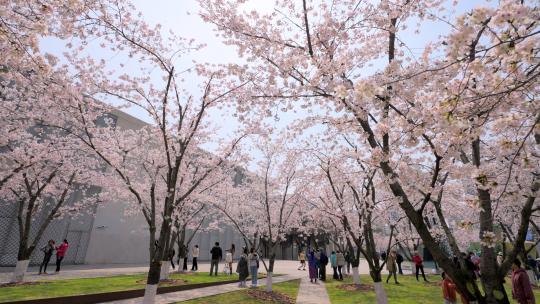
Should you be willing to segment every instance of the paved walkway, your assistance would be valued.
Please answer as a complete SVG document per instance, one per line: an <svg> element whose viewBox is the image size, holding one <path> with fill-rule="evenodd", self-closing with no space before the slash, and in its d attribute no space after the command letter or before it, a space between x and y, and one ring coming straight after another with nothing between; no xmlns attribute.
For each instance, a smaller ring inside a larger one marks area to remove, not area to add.
<svg viewBox="0 0 540 304"><path fill-rule="evenodd" d="M62 270L59 274L41 275L37 275L39 267L30 267L25 277L25 281L51 280L85 278L105 277L119 275L143 273L147 273L149 267L144 264L105 264L91 265L85 264L83 265L68 265L62 266ZM277 260L275 264L275 273L286 274L298 274L307 276L307 274L297 270L298 265L298 261L281 260ZM12 276L13 267L0 267L0 283L9 282ZM364 259L360 261L359 274L369 274L368 266ZM210 268L209 262L201 262L199 265L199 271L208 272ZM414 267L407 266L406 274L412 273ZM49 270L54 274L54 263L49 263ZM223 264L220 262L219 269L222 270ZM426 268L426 272L430 274L430 269ZM188 269L191 265L191 260L188 266Z"/></svg>
<svg viewBox="0 0 540 304"><path fill-rule="evenodd" d="M239 288L237 283L231 283L233 284L228 284L195 289L177 292L174 292L156 295L155 302L157 304L162 304L173 303L203 297L221 294L235 291L244 290L243 288ZM299 276L289 275L283 275L285 276L273 277L273 284L300 278ZM137 304L142 303L143 297L119 301L108 302L106 303L123 304ZM259 286L264 286L267 280L265 279L258 280ZM313 303L319 303L318 301ZM250 283L248 282L248 287Z"/></svg>
<svg viewBox="0 0 540 304"><path fill-rule="evenodd" d="M37 275L39 267L29 267L29 268L25 276L25 281L56 280L68 279L85 278L106 277L118 275L126 275L142 273L146 273L148 270L148 265L136 265L130 264L126 265L122 264L102 265L68 265L62 266L62 270L57 274L54 273L55 267L54 263L50 263L48 269L50 274L44 275ZM13 267L0 267L0 283L10 282L12 275Z"/></svg>
<svg viewBox="0 0 540 304"><path fill-rule="evenodd" d="M25 277L25 281L56 280L82 278L109 277L109 276L135 274L142 273L147 273L148 269L148 265L140 264L103 264L93 265L89 264L79 265L63 265L60 273L54 275L54 263L50 263L48 268L50 275L37 275L39 267L33 266L29 268ZM297 261L283 260L276 260L274 269L274 273L307 276L307 271L298 271L297 268L299 264ZM12 276L13 267L0 267L0 283L9 282ZM199 262L199 271L204 272L209 272L211 265L207 262ZM360 269L361 274L368 273L367 263L362 261ZM223 263L219 263L219 271L222 272ZM191 260L188 266L188 270L191 266Z"/></svg>
<svg viewBox="0 0 540 304"><path fill-rule="evenodd" d="M301 281L300 287L296 303L299 304L330 304L330 301L324 282L319 280L316 284L310 282L308 278L304 277Z"/></svg>

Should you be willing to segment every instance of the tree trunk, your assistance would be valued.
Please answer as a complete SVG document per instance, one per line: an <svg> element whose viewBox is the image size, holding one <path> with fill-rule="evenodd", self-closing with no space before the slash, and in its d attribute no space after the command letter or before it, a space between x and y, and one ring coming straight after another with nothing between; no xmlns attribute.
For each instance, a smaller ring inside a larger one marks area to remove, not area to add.
<svg viewBox="0 0 540 304"><path fill-rule="evenodd" d="M155 301L155 297L157 292L157 288L160 280L160 274L162 266L162 262L166 254L164 245L170 237L171 225L170 220L164 219L161 225L160 234L157 248L156 248L154 256L151 262L147 278L147 282L144 295L143 304L153 304ZM172 212L168 212L166 215L170 214Z"/></svg>
<svg viewBox="0 0 540 304"><path fill-rule="evenodd" d="M179 260L177 267L178 267L178 271L179 273L183 273L184 271L183 272L184 262L184 257L180 257Z"/></svg>
<svg viewBox="0 0 540 304"><path fill-rule="evenodd" d="M168 260L162 260L161 262L160 277L160 281L163 280L167 280L168 278L170 267L170 261Z"/></svg>
<svg viewBox="0 0 540 304"><path fill-rule="evenodd" d="M359 274L359 270L358 266L354 267L353 265L352 270L353 283L359 285L361 284L361 282Z"/></svg>
<svg viewBox="0 0 540 304"><path fill-rule="evenodd" d="M273 273L275 258L274 248L273 245L270 249L270 254L269 263L266 280L266 290L267 292L271 292L272 290L272 282Z"/></svg>
<svg viewBox="0 0 540 304"><path fill-rule="evenodd" d="M156 236L156 228L154 227L150 227L149 232L149 262L151 263L155 255L157 248L155 248L155 243L156 239L155 234Z"/></svg>
<svg viewBox="0 0 540 304"><path fill-rule="evenodd" d="M189 255L188 254L188 249L185 243L186 230L185 225L180 232L179 231L178 236L176 240L177 242L178 248L179 266L178 272L181 273L185 270L183 270L184 258Z"/></svg>
<svg viewBox="0 0 540 304"><path fill-rule="evenodd" d="M29 263L31 254L34 248L27 248L27 244L28 238L24 232L24 236L22 240L20 240L19 246L16 266L12 277L11 282L15 283L19 283L23 281L26 272L28 268Z"/></svg>
<svg viewBox="0 0 540 304"><path fill-rule="evenodd" d="M18 260L11 280L12 283L18 283L23 282L26 271L27 271L30 260L28 258L24 260Z"/></svg>
<svg viewBox="0 0 540 304"><path fill-rule="evenodd" d="M359 273L359 270L360 256L359 252L355 253L351 242L349 238L347 238L347 245L349 250L349 254L352 260L351 262L352 270L353 283L359 285L361 284Z"/></svg>
<svg viewBox="0 0 540 304"><path fill-rule="evenodd" d="M374 282L374 287L376 295L376 303L379 304L388 304L388 300L387 295L385 291L384 287L381 281L377 281L379 282Z"/></svg>
<svg viewBox="0 0 540 304"><path fill-rule="evenodd" d="M502 304L509 304L509 300L502 283L502 279L498 272L499 267L496 261L496 254L494 248L489 246L485 241L482 244L482 254L481 261L482 279L485 295L485 303ZM489 191L477 186L478 199L481 210L479 218L480 222L480 241L485 237L486 233L494 233L491 194ZM480 140L477 138L472 145L473 163L477 168L480 167ZM488 179L485 176L478 176L476 181L484 186Z"/></svg>

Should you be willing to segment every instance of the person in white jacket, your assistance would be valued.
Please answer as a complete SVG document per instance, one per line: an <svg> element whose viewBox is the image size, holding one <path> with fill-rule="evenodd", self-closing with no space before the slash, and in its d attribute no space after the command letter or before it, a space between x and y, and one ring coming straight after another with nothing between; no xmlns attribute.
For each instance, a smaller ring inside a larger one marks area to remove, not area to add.
<svg viewBox="0 0 540 304"><path fill-rule="evenodd" d="M228 274L231 275L232 275L232 269L233 259L232 255L231 250L227 250L225 256L225 262L227 266L229 269Z"/></svg>
<svg viewBox="0 0 540 304"><path fill-rule="evenodd" d="M195 245L192 249L192 258L193 256L192 266L191 270L193 271L197 271L198 269L198 267L197 260L199 256L199 249L198 245Z"/></svg>

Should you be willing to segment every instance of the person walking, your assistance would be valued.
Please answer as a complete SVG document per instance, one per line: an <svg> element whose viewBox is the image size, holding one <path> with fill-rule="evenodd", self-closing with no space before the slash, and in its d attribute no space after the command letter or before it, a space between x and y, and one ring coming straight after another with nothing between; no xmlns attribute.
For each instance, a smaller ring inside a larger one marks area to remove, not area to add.
<svg viewBox="0 0 540 304"><path fill-rule="evenodd" d="M319 271L320 275L320 279L323 281L326 281L326 267L329 261L328 257L322 248L321 250L320 248L320 267Z"/></svg>
<svg viewBox="0 0 540 304"><path fill-rule="evenodd" d="M456 290L456 286L449 276L447 276L445 272L442 272L442 276L443 280L441 285L442 287L443 292L444 304L455 304L457 303Z"/></svg>
<svg viewBox="0 0 540 304"><path fill-rule="evenodd" d="M54 272L58 273L59 272L61 267L61 263L64 258L67 251L69 247L69 243L68 243L67 239L64 239L62 244L61 244L57 247L56 248L56 271Z"/></svg>
<svg viewBox="0 0 540 304"><path fill-rule="evenodd" d="M244 248L244 249L237 264L237 267L236 272L238 273L239 277L239 287L243 288L247 288L246 281L247 277L249 276L248 257L247 249Z"/></svg>
<svg viewBox="0 0 540 304"><path fill-rule="evenodd" d="M394 251L393 249L387 257L386 264L386 269L387 269L389 273L386 282L388 285L389 280L393 275L394 277L395 284L400 284L397 280L397 267L396 262L397 258L395 249Z"/></svg>
<svg viewBox="0 0 540 304"><path fill-rule="evenodd" d="M502 252L499 252L497 255L496 261L497 259L497 264L500 266L503 262L503 256Z"/></svg>
<svg viewBox="0 0 540 304"><path fill-rule="evenodd" d="M196 245L192 248L192 266L191 271L197 271L198 269L198 265L197 261L199 256L199 247L200 246Z"/></svg>
<svg viewBox="0 0 540 304"><path fill-rule="evenodd" d="M175 251L174 248L171 248L169 251L168 257L170 260L170 262L174 271L175 268L174 259L175 255Z"/></svg>
<svg viewBox="0 0 540 304"><path fill-rule="evenodd" d="M422 276L425 282L428 282L428 280L427 280L424 272L423 261L418 252L415 252L413 257L412 258L412 259L415 264L416 274L416 278L418 282L419 278L419 273L421 270Z"/></svg>
<svg viewBox="0 0 540 304"><path fill-rule="evenodd" d="M232 242L230 250L233 260L234 260L235 252L235 244L233 243Z"/></svg>
<svg viewBox="0 0 540 304"><path fill-rule="evenodd" d="M316 265L317 263L315 255L316 254L312 251L310 251L308 257L308 265L310 281L312 283L317 283L318 274Z"/></svg>
<svg viewBox="0 0 540 304"><path fill-rule="evenodd" d="M320 272L320 251L317 247L314 252L314 255L316 263L317 276L319 279L321 275Z"/></svg>
<svg viewBox="0 0 540 304"><path fill-rule="evenodd" d="M529 268L533 271L534 275L534 279L537 280L538 280L539 276L538 269L537 261L530 255L528 255L527 258L527 264Z"/></svg>
<svg viewBox="0 0 540 304"><path fill-rule="evenodd" d="M299 266L298 270L306 270L306 260L305 253L302 251L300 251L298 257L298 258L300 262L300 266Z"/></svg>
<svg viewBox="0 0 540 304"><path fill-rule="evenodd" d="M382 262L386 261L387 257L386 251L381 251L380 256L381 261L384 261Z"/></svg>
<svg viewBox="0 0 540 304"><path fill-rule="evenodd" d="M350 252L347 250L345 254L345 259L347 267L346 268L347 275L350 275L351 271L351 264L352 260Z"/></svg>
<svg viewBox="0 0 540 304"><path fill-rule="evenodd" d="M55 241L51 239L51 240L48 241L47 245L46 245L40 249L44 253L44 257L39 269L39 273L37 274L41 275L42 273L42 268L44 274L47 274L47 267L50 260L55 249Z"/></svg>
<svg viewBox="0 0 540 304"><path fill-rule="evenodd" d="M512 297L520 304L532 304L536 303L529 278L525 270L521 268L521 263L519 259L515 259L512 265Z"/></svg>
<svg viewBox="0 0 540 304"><path fill-rule="evenodd" d="M333 279L336 280L338 279L337 270L337 257L335 251L332 251L331 254L330 259L330 263L333 270Z"/></svg>
<svg viewBox="0 0 540 304"><path fill-rule="evenodd" d="M252 281L251 288L256 288L257 286L258 273L259 263L259 259L258 255L255 250L255 248L251 248L250 253L248 257L248 259L250 271Z"/></svg>
<svg viewBox="0 0 540 304"><path fill-rule="evenodd" d="M214 269L215 269L215 276L219 275L218 274L218 266L223 257L223 255L221 247L219 246L219 242L215 242L215 243L214 247L210 250L211 256L211 262L210 275L211 277Z"/></svg>
<svg viewBox="0 0 540 304"><path fill-rule="evenodd" d="M398 273L401 275L403 275L402 267L401 264L402 264L404 260L402 255L400 253L396 253L396 261L398 268Z"/></svg>
<svg viewBox="0 0 540 304"><path fill-rule="evenodd" d="M233 260L232 256L231 249L229 249L226 251L225 258L225 262L227 266L228 270L229 271L227 271L229 275L232 275L232 268Z"/></svg>
<svg viewBox="0 0 540 304"><path fill-rule="evenodd" d="M474 264L471 259L471 255L467 254L463 252L464 253L461 253L463 260L464 258L466 268L472 278L475 280L477 279L477 274L476 269L477 271L477 265Z"/></svg>
<svg viewBox="0 0 540 304"><path fill-rule="evenodd" d="M339 250L336 255L336 259L338 274L338 280L343 280L343 276L342 271L343 271L343 267L345 264L345 258L343 254Z"/></svg>
<svg viewBox="0 0 540 304"><path fill-rule="evenodd" d="M470 252L469 253L469 258L472 263L473 263L474 267L474 272L476 277L480 277L480 257L476 255L476 253L472 251Z"/></svg>

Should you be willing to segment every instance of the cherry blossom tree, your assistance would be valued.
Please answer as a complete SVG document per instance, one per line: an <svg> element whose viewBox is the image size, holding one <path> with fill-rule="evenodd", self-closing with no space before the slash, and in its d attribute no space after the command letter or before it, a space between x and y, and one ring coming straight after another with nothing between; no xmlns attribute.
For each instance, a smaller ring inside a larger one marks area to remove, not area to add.
<svg viewBox="0 0 540 304"><path fill-rule="evenodd" d="M253 64L241 73L258 76L253 84L245 88L245 98L237 109L242 112L272 113L269 109L280 108L286 111L303 108L314 117L348 131L353 131L370 155L369 163L379 168L390 191L427 248L445 271L453 278L462 294L468 299L486 303L509 303L502 283L513 259L522 248L531 213L536 212L535 200L538 189L535 133L538 110L535 102L538 88L538 64L535 59L538 53L538 9L534 3L505 1L496 6L476 8L466 15L452 19L440 17L444 1L359 2L355 1L335 1L330 5L323 2L277 2L275 10L268 14L243 11L242 2L204 1L201 15L208 22L215 24L226 43L237 46L240 54ZM450 254L440 246L442 236L454 255L459 256L460 249L452 228L447 224L445 211L452 209L452 204L465 205L471 195L476 196L475 223L479 224L479 240L482 244L482 281L485 295L464 269L464 261L459 258L460 268L455 267ZM437 20L450 25L447 33L440 39L428 42L420 59L408 54L407 43L399 36L414 18L424 24L429 20ZM496 264L494 250L495 239L494 227L497 218L506 218L513 213L520 223L513 249L501 267ZM386 59L388 64L375 72L361 73L369 65ZM428 213L439 219L440 233L433 234ZM455 190L461 188L466 190L458 202Z"/></svg>
<svg viewBox="0 0 540 304"><path fill-rule="evenodd" d="M0 46L4 59L0 67L0 97L1 103L0 120L2 120L0 146L0 164L2 171L0 178L0 189L3 199L2 203L17 207L19 238L18 261L12 281L22 281L31 255L40 242L42 236L51 222L67 213L72 216L85 211L97 201L85 192L100 183L99 164L82 151L80 146L68 134L47 126L51 124L65 126L69 122L63 112L79 94L78 88L70 86L65 76L67 70L56 65L57 61L55 57L40 51L40 39L44 37L66 37L72 35L71 19L78 16L89 7L74 2L72 7L58 4L53 1L43 1L39 3L29 3L21 1L11 1L4 5L0 15L1 38ZM80 199L76 204L68 204L69 199L76 192L80 193Z"/></svg>
<svg viewBox="0 0 540 304"><path fill-rule="evenodd" d="M178 211L177 215L173 216L174 220L174 227L170 242L170 247L173 248L175 244L177 244L178 252L178 272L183 272L184 262L184 258L188 256L188 251L189 245L202 226L209 217L208 214L208 204L197 204L199 205L189 206L192 208L182 208L183 210ZM188 229L192 232L188 236Z"/></svg>
<svg viewBox="0 0 540 304"><path fill-rule="evenodd" d="M80 141L112 170L117 181L113 190L130 196L133 203L144 216L150 228L151 258L144 303L154 302L162 264L166 264L175 212L187 200L195 201L201 190L211 186L213 173L229 159L243 135L234 136L233 140L218 142L209 123L209 111L221 107L229 94L242 86L243 82L226 79L224 73L218 70L210 71L203 65L196 65L193 77L201 76L206 78L199 87L201 95L193 95L180 87L187 76L175 68L180 55L191 49L198 49L191 43L173 35L165 39L159 26L151 27L138 16L130 3L121 1L112 3L96 2L98 9L85 13L79 21L84 25L72 50L63 55L75 71L72 82L81 87L85 95L72 110L72 126L62 129L78 137ZM95 125L94 106L109 103L120 102L127 107L135 107L144 110L153 123L139 131L120 130L113 127L101 128ZM136 66L119 63L115 71L94 54L83 55L77 45L83 46L94 41L106 50L125 54L126 58L134 58L139 62ZM218 143L218 147L209 153L201 149L209 143Z"/></svg>
<svg viewBox="0 0 540 304"><path fill-rule="evenodd" d="M17 256L17 263L12 282L22 282L31 256L39 244L48 226L54 221L67 215L75 217L81 213L90 211L97 203L97 199L87 191L97 187L93 181L99 169L99 165L94 162L70 141L73 140L44 131L38 125L34 125L23 140L10 142L4 146L5 152L1 153L1 163L11 163L16 164L17 171L4 185L0 191L2 198L1 204L6 208L16 206L19 237L19 246ZM75 202L69 203L69 199L76 194L79 199Z"/></svg>
<svg viewBox="0 0 540 304"><path fill-rule="evenodd" d="M314 197L310 199L313 204L312 212L317 213L311 217L317 222L330 222L333 227L339 225L346 237L357 247L357 252L353 251L350 245L348 249L355 262L353 266L353 280L355 284L360 284L358 269L360 253L366 259L370 271L370 275L375 285L377 303L387 303L388 301L382 282L382 274L386 261L381 261L378 249L383 247L388 256L393 245L395 227L400 219L391 195L386 191L386 187L377 174L377 168L372 168L359 158L354 158L360 154L350 140L343 140L344 147L328 149L331 153L321 151L322 145L317 145L318 150L314 150L314 161L319 164L313 178L319 181L314 192ZM387 229L390 235L385 235Z"/></svg>
<svg viewBox="0 0 540 304"><path fill-rule="evenodd" d="M40 83L26 88L24 80L22 83L12 80L4 84L1 96L3 123L0 129L6 136L2 138L0 154L0 165L4 174L0 184L0 192L3 198L2 205L9 208L15 207L17 211L19 238L19 247L13 281L18 282L23 280L31 256L50 223L67 214L74 216L87 211L98 202L87 190L94 191L101 181L100 171L101 165L87 154L74 138L56 128L48 128L49 124L65 125L67 121L63 115L52 115L50 111L59 111L65 103L52 101L58 96L69 98L63 91L63 86L49 84L47 91ZM74 203L68 204L69 200L76 192L80 199Z"/></svg>
<svg viewBox="0 0 540 304"><path fill-rule="evenodd" d="M268 265L263 261L267 274L266 291L272 291L272 275L274 271L275 257L275 248L286 239L288 233L302 227L302 218L300 214L306 202L305 193L310 183L306 178L304 171L303 155L298 151L287 149L286 144L280 141L272 142L268 139L261 138L255 145L262 155L260 160L256 161L253 168L241 173L244 177L242 182L233 186L228 190L224 192L226 198L224 203L218 203L215 207L223 213L243 237L247 247L259 249L263 243L268 249Z"/></svg>

